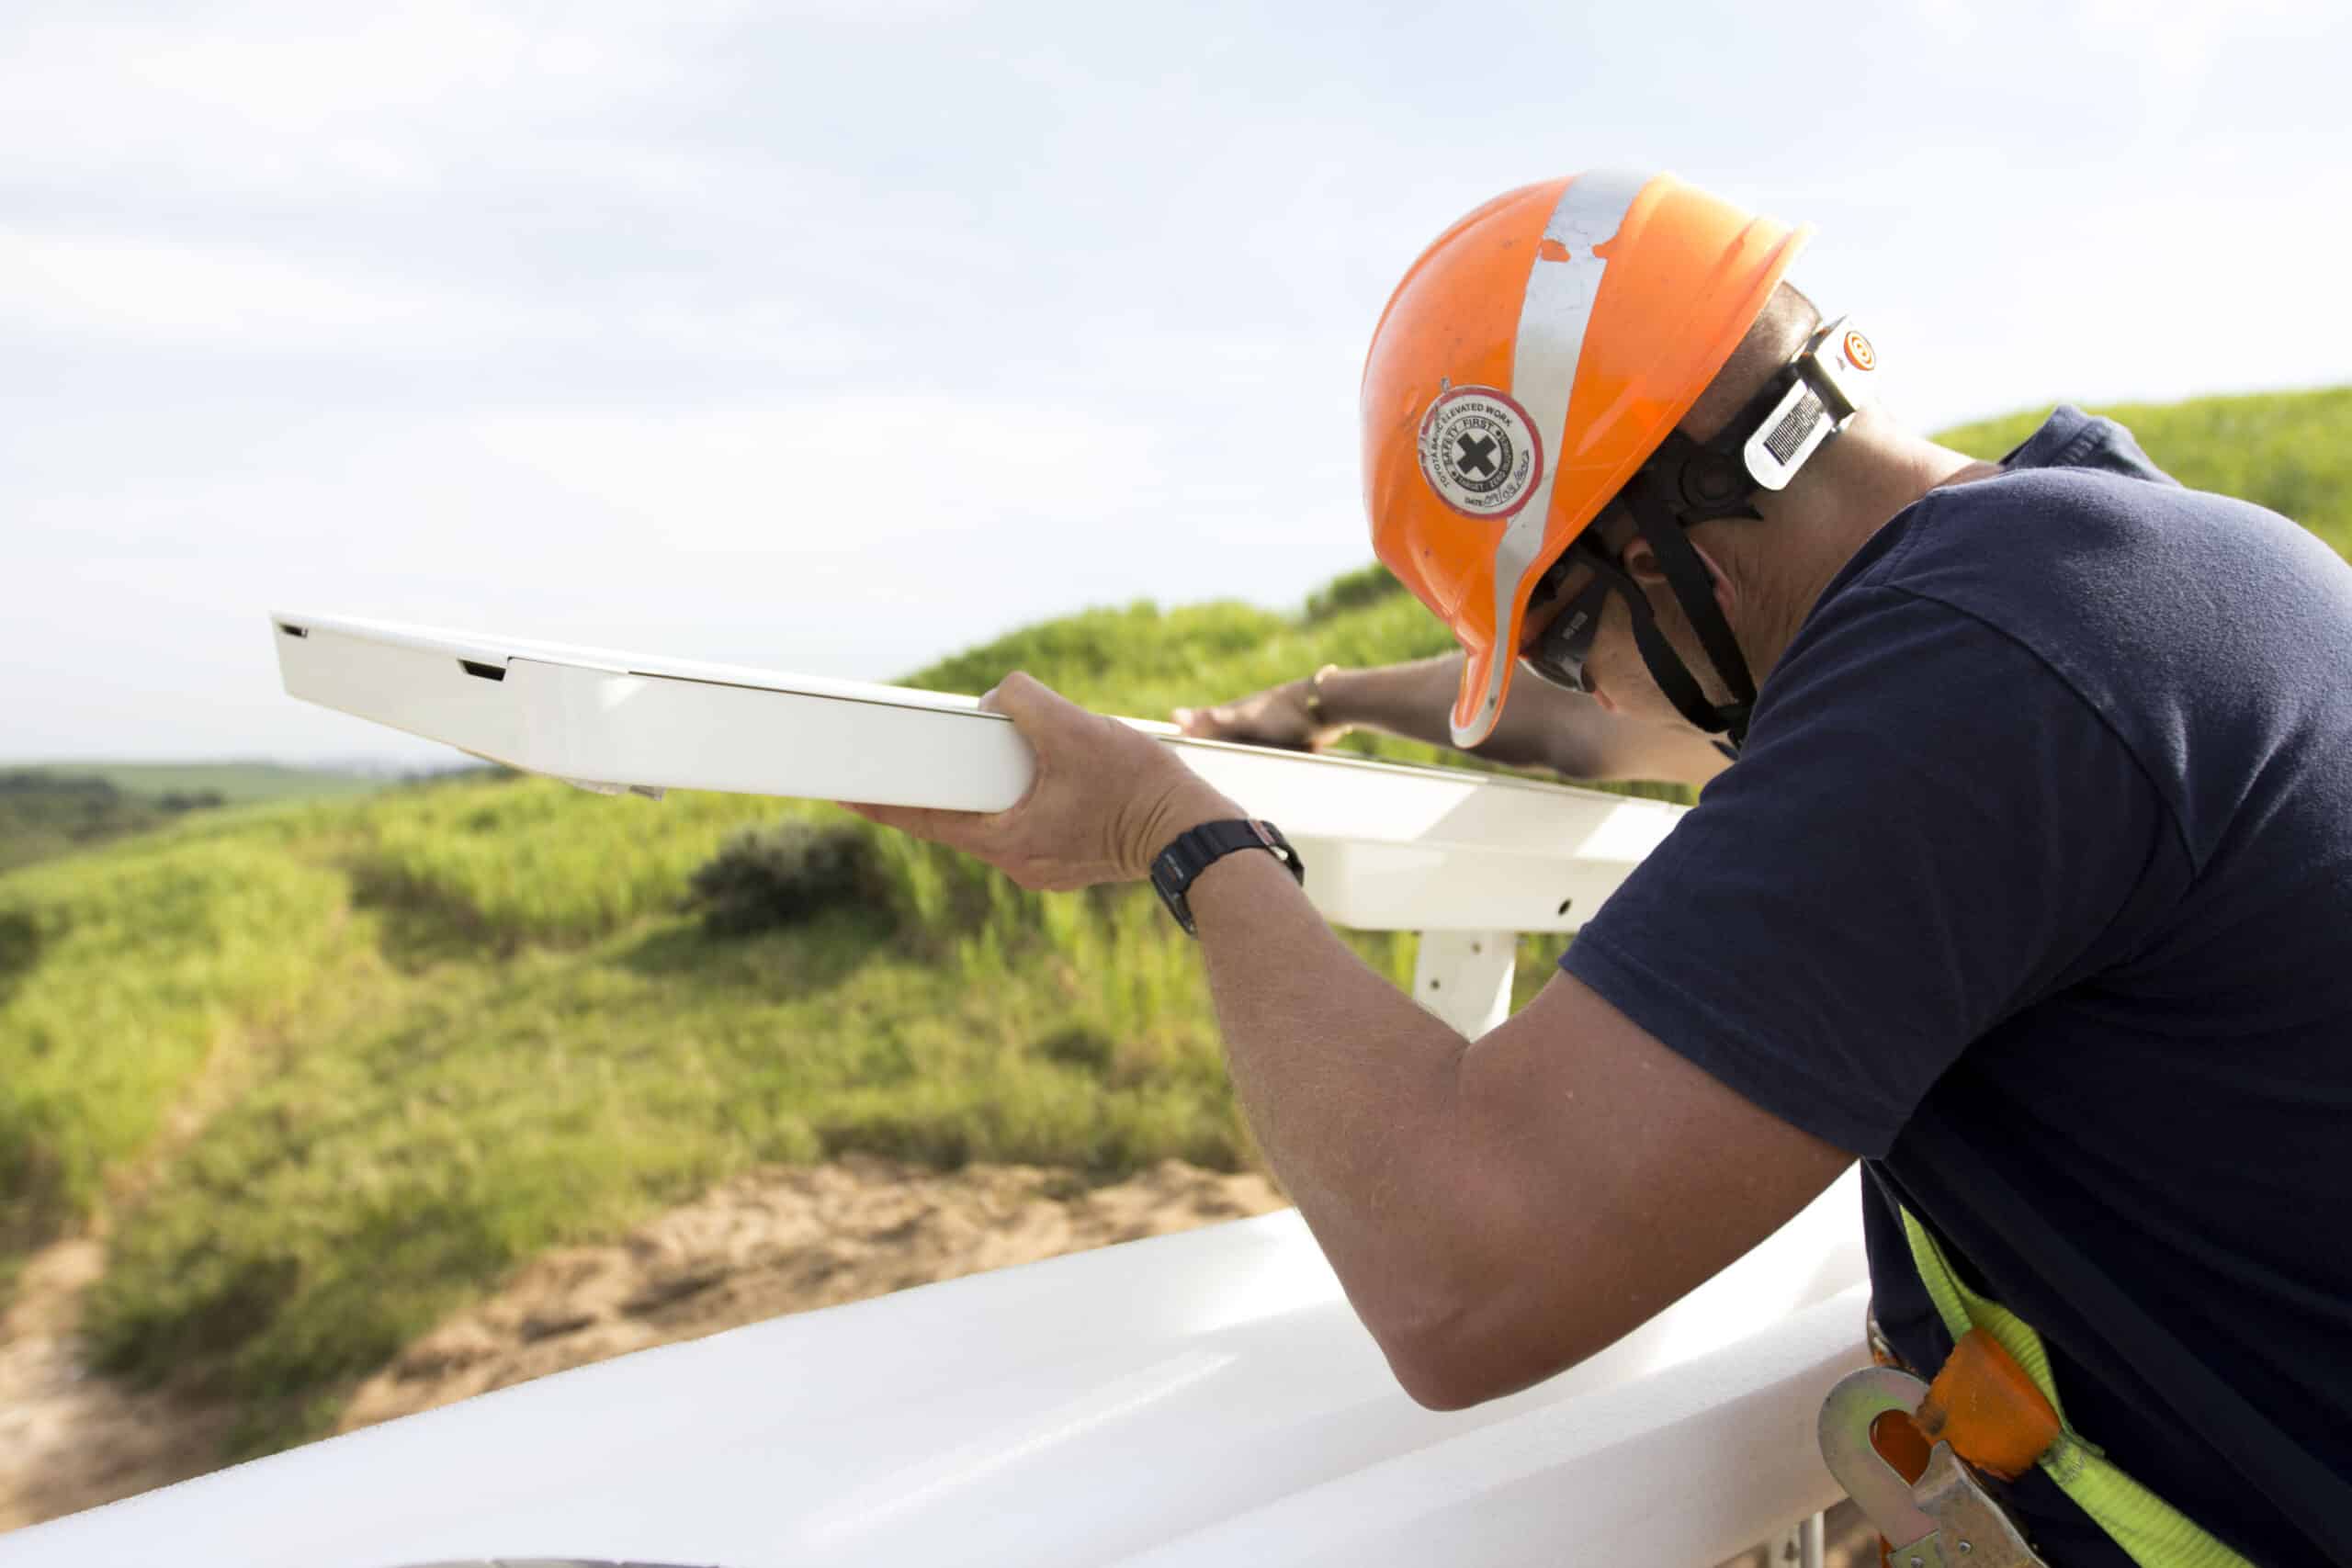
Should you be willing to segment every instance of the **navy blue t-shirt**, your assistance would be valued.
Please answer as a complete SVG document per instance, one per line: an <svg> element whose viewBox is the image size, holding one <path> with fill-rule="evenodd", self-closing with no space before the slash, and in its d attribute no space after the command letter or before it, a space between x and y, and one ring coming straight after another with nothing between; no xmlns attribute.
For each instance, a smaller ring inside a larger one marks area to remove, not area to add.
<svg viewBox="0 0 2352 1568"><path fill-rule="evenodd" d="M1743 755L1577 936L1561 964L1652 1034L1760 1107L1871 1162L1865 1210L1878 1318L1900 1356L1926 1375L1951 1349L1892 1215L1890 1188L1948 1245L1965 1278L2041 1331L2070 1424L2134 1478L2260 1564L2327 1562L2268 1460L2280 1438L2317 1465L2300 1495L2352 1481L2352 1235L2338 1175L2352 1146L2352 569L2294 524L2255 505L2183 489L2153 467L2121 426L2063 407L1991 479L1935 490L1885 524L1832 581L1763 685ZM2007 1492L2027 1529L2053 1563L2127 1565L2128 1559L2038 1471ZM2155 1339L2175 1339L2275 1428L2189 1400ZM2091 1309L2098 1274L2122 1286L2146 1319Z"/></svg>

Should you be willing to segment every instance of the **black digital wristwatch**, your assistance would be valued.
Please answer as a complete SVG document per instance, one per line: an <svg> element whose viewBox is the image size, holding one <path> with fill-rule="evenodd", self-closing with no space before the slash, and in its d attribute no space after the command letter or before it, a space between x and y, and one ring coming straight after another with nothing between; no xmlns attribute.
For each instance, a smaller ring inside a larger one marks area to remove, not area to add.
<svg viewBox="0 0 2352 1568"><path fill-rule="evenodd" d="M1272 823L1254 819L1227 819L1202 824L1176 837L1152 862L1149 879L1161 899L1186 934L1197 937L1197 930L1186 898L1187 889L1204 869L1227 853L1245 849L1263 849L1274 854L1303 886L1304 865L1298 854Z"/></svg>

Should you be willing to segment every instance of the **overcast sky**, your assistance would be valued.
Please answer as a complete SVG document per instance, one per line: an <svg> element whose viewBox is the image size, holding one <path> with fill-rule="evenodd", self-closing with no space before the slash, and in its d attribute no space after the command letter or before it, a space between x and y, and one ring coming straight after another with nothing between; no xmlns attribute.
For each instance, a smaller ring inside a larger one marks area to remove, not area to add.
<svg viewBox="0 0 2352 1568"><path fill-rule="evenodd" d="M2151 399L2352 381L2352 311L2344 304L2352 27L2339 0L1617 4L1524 6L773 4L225 5L15 0L0 28L0 759L457 755L285 697L277 682L268 611L349 614L877 680L1020 624L1095 604L1238 597L1281 608L1370 555L1356 479L1355 381L1378 307L1419 249L1462 211L1512 186L1603 164L1667 169L1820 233L1792 276L1828 310L1857 311L1879 346L1895 411L1924 427L2059 400Z"/></svg>

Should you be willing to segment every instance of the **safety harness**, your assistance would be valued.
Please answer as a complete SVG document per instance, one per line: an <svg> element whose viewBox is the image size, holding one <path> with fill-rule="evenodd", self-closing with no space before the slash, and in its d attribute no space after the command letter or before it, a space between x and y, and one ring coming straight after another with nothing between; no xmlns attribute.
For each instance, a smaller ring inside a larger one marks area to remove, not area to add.
<svg viewBox="0 0 2352 1568"><path fill-rule="evenodd" d="M1588 690L1582 671L1603 603L1614 592L1627 605L1637 647L1652 678L1688 722L1706 733L1724 736L1734 752L1744 739L1756 697L1756 682L1715 598L1713 574L1683 531L1702 522L1726 518L1760 519L1752 502L1756 491L1782 491L1820 447L1876 400L1869 385L1876 357L1866 338L1843 317L1822 326L1714 437L1703 443L1673 430L1540 581L1534 599L1552 596L1573 567L1582 563L1594 570L1594 581L1556 616L1522 660L1532 672L1555 684ZM1729 702L1714 704L1658 626L1647 598L1599 539L1621 508L1654 552Z"/></svg>
<svg viewBox="0 0 2352 1568"><path fill-rule="evenodd" d="M1906 1134L1917 1157L1951 1168L1969 1168L1972 1185L2021 1255L2063 1262L2071 1306L2085 1315L2154 1388L2181 1420L2208 1437L2225 1461L2328 1562L2352 1562L2352 1484L2148 1311L2136 1292L2114 1279L2009 1181L2003 1170L1929 1120L1921 1120ZM2032 1461L2143 1568L2216 1568L2245 1560L2131 1480L2065 1421L2041 1338L2013 1313L1968 1288L1952 1266L1949 1242L1937 1238L1875 1165L1864 1168L1903 1219L1915 1266L1955 1345L1978 1328L2048 1403L2060 1434ZM1909 1490L1920 1511L1937 1526L1939 1556L1902 1536L1905 1516L1876 1512L1849 1478L1860 1479L1888 1507L1899 1505L1882 1483L1904 1481L1855 1457L1851 1462L1831 1458L1830 1467L1893 1544L1893 1568L1934 1568L1935 1562L1984 1568L1985 1541L1955 1527L1967 1522L1952 1510L1928 1506L1937 1475L1926 1474ZM1840 1382L1824 1411L1820 1431L1826 1459L1837 1431L1852 1431L1859 1399ZM1980 1399L1981 1374L1948 1362L1947 1409ZM1951 1427L1937 1439L1953 1453L1943 1473L1964 1475L1976 1444L1965 1428ZM1931 1387L1887 1365L1846 1380L1892 1374L1919 1392ZM1872 1417L1861 1425L1877 1439L1904 1424ZM1926 1396L1918 1392L1909 1408L1918 1413ZM1936 1444L1921 1439L1921 1451L1932 1456Z"/></svg>
<svg viewBox="0 0 2352 1568"><path fill-rule="evenodd" d="M2036 1465L2142 1568L2253 1568L2245 1558L2126 1474L2067 1423L2041 1337L2018 1315L1967 1287L1932 1235L1907 1208L1898 1207L1913 1261L1955 1348L1930 1383L1894 1365L1872 1325L1872 1354L1883 1363L1841 1379L1824 1404L1817 1432L1826 1463L1882 1536L1883 1562L1895 1568L2041 1568L2044 1562L1979 1480L1980 1472L2011 1482Z"/></svg>

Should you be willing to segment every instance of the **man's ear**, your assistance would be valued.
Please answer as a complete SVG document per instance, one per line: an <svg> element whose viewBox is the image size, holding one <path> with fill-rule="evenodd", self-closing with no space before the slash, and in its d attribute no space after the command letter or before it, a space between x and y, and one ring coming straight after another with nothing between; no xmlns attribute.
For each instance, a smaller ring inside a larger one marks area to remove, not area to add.
<svg viewBox="0 0 2352 1568"><path fill-rule="evenodd" d="M1664 589L1668 580L1648 538L1637 535L1626 547L1621 558L1624 570L1646 591L1654 585ZM1729 617L1738 597L1726 574L1705 547L1692 539L1691 544L1710 576L1718 607Z"/></svg>

